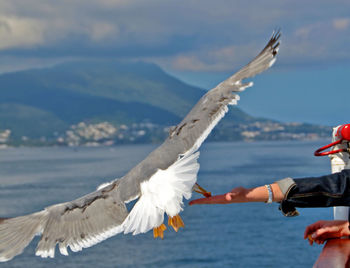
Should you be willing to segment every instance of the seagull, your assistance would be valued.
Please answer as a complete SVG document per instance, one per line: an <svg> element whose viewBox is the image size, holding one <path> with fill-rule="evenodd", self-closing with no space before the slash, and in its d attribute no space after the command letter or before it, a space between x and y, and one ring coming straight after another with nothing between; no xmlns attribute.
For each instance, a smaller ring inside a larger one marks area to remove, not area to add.
<svg viewBox="0 0 350 268"><path fill-rule="evenodd" d="M279 47L280 32L276 30L262 51L249 63L233 75L206 93L179 124L170 128L168 138L142 161L134 167L123 177L102 185L95 191L75 200L50 206L41 211L32 214L10 218L0 218L0 261L5 262L22 253L24 249L36 235L42 235L36 249L36 255L43 258L54 257L57 243L61 254L68 255L68 246L72 252L80 251L84 248L90 247L112 236L122 233L135 235L153 230L154 237L164 238L164 232L167 228L164 223L166 213L169 225L176 231L185 225L179 214L183 209L183 199L190 199L193 190L209 198L210 194L196 183L199 166L198 160L200 147L212 130L228 111L228 105L236 105L239 98L238 93L253 85L252 81L245 84L244 79L250 78L270 68L275 62ZM126 203L137 200L131 210L127 210Z"/></svg>

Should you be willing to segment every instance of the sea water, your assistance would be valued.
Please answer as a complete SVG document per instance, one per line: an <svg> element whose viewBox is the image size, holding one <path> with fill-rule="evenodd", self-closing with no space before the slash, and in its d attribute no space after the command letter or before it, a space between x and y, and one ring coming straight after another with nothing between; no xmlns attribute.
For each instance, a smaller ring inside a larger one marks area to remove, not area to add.
<svg viewBox="0 0 350 268"><path fill-rule="evenodd" d="M186 200L184 212L180 213L186 226L177 233L170 229L166 230L164 240L154 239L152 232L136 236L120 234L92 247L77 253L70 252L68 257L60 255L57 249L55 259L42 259L34 255L38 237L18 256L6 263L0 263L0 267L168 267L294 267L312 267L323 246L310 246L303 238L303 233L306 226L320 219L332 219L332 208L300 209L300 216L292 218L285 218L278 209L278 204L251 203L243 204L188 206ZM122 176L158 145L122 145L124 146L89 148L12 148L0 150L0 217L10 217L31 213L42 209L50 205L75 199L96 189L99 184ZM321 175L330 173L330 166L328 157L319 158L313 157L313 151L328 141L316 141L312 142L265 142L243 143L205 143L202 147L199 161L201 166L198 176L199 184L214 194L224 193L237 186L252 187L265 184L289 176L294 178ZM192 198L200 198L199 194L194 193Z"/></svg>

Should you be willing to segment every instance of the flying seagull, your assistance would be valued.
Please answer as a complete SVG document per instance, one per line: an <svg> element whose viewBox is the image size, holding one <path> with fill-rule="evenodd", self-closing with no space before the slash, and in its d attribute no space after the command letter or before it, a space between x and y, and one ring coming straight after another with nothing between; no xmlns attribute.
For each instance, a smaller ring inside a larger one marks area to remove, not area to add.
<svg viewBox="0 0 350 268"><path fill-rule="evenodd" d="M11 218L0 218L0 261L7 261L20 254L31 241L35 235L42 235L35 252L37 256L54 258L57 243L61 254L68 255L68 247L75 252L94 245L106 239L119 233L131 233L135 235L153 230L154 237L163 237L163 233L166 228L164 224L164 213L168 218L168 225L173 227L176 231L185 225L179 215L183 208L183 198L189 199L193 189L207 196L211 195L196 183L199 166L198 161L199 153L198 149L218 122L223 118L228 109L228 105L236 105L239 97L236 93L242 91L246 88L252 86L253 82L243 83L244 79L252 77L271 67L275 61L281 35L278 30L273 35L263 50L248 64L236 73L206 93L192 109L189 113L177 126L170 128L169 135L165 141L142 161L121 178L102 185L95 191L73 201L50 206L39 212L28 215ZM132 209L128 211L125 204L138 198Z"/></svg>

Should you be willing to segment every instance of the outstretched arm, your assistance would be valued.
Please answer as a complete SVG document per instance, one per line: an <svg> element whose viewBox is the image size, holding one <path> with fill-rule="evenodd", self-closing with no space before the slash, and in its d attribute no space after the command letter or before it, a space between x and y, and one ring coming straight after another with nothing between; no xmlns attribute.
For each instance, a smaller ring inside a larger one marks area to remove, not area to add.
<svg viewBox="0 0 350 268"><path fill-rule="evenodd" d="M298 213L295 208L298 207L319 207L342 206L348 206L350 203L350 179L350 169L346 169L338 173L335 173L318 177L310 177L294 179L290 178L286 178L278 181L270 185L273 193L272 200L275 202L280 202L280 209L285 216L296 216ZM234 188L232 191L222 195L219 195L208 198L194 200L190 202L190 205L199 204L224 204L233 203L256 202L265 202L268 200L269 194L268 190L266 186L262 186L248 189L241 187Z"/></svg>
<svg viewBox="0 0 350 268"><path fill-rule="evenodd" d="M266 186L261 186L253 188L248 188L238 187L233 189L229 192L225 194L213 196L206 198L204 198L193 200L189 203L190 205L201 204L226 204L235 203L258 202L266 202L269 197L269 192ZM277 183L271 184L272 196L272 200L275 202L280 202L284 196L280 188Z"/></svg>

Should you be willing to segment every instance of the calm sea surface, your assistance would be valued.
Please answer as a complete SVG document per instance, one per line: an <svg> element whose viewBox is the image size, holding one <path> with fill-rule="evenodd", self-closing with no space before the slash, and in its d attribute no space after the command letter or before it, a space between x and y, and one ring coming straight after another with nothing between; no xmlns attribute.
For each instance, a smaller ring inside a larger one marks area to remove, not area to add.
<svg viewBox="0 0 350 268"><path fill-rule="evenodd" d="M311 267L321 250L321 246L310 247L302 238L305 226L319 219L328 219L332 217L332 209L300 209L301 216L293 218L286 218L279 212L277 203L270 205L258 203L254 204L197 206L188 207L186 201L186 208L181 214L186 226L177 233L170 229L166 231L164 240L154 240L151 232L139 236L125 235L117 235L99 244L78 253L71 253L69 257L61 256L57 250L55 259L42 259L34 255L38 237L26 248L23 254L6 263L0 263L0 267L100 267L279 267ZM122 176L132 167L144 158L157 145L132 145L107 148L21 148L0 150L0 217L8 217L31 213L53 204L74 199L92 191L101 183ZM223 193L237 186L251 187L267 183L288 176L295 177L314 176L330 173L330 167L328 158L315 158L312 152L327 141L317 142L270 142L248 143L207 143L202 146L200 161L201 167L198 178L200 184L215 194ZM192 197L200 197L195 193Z"/></svg>

